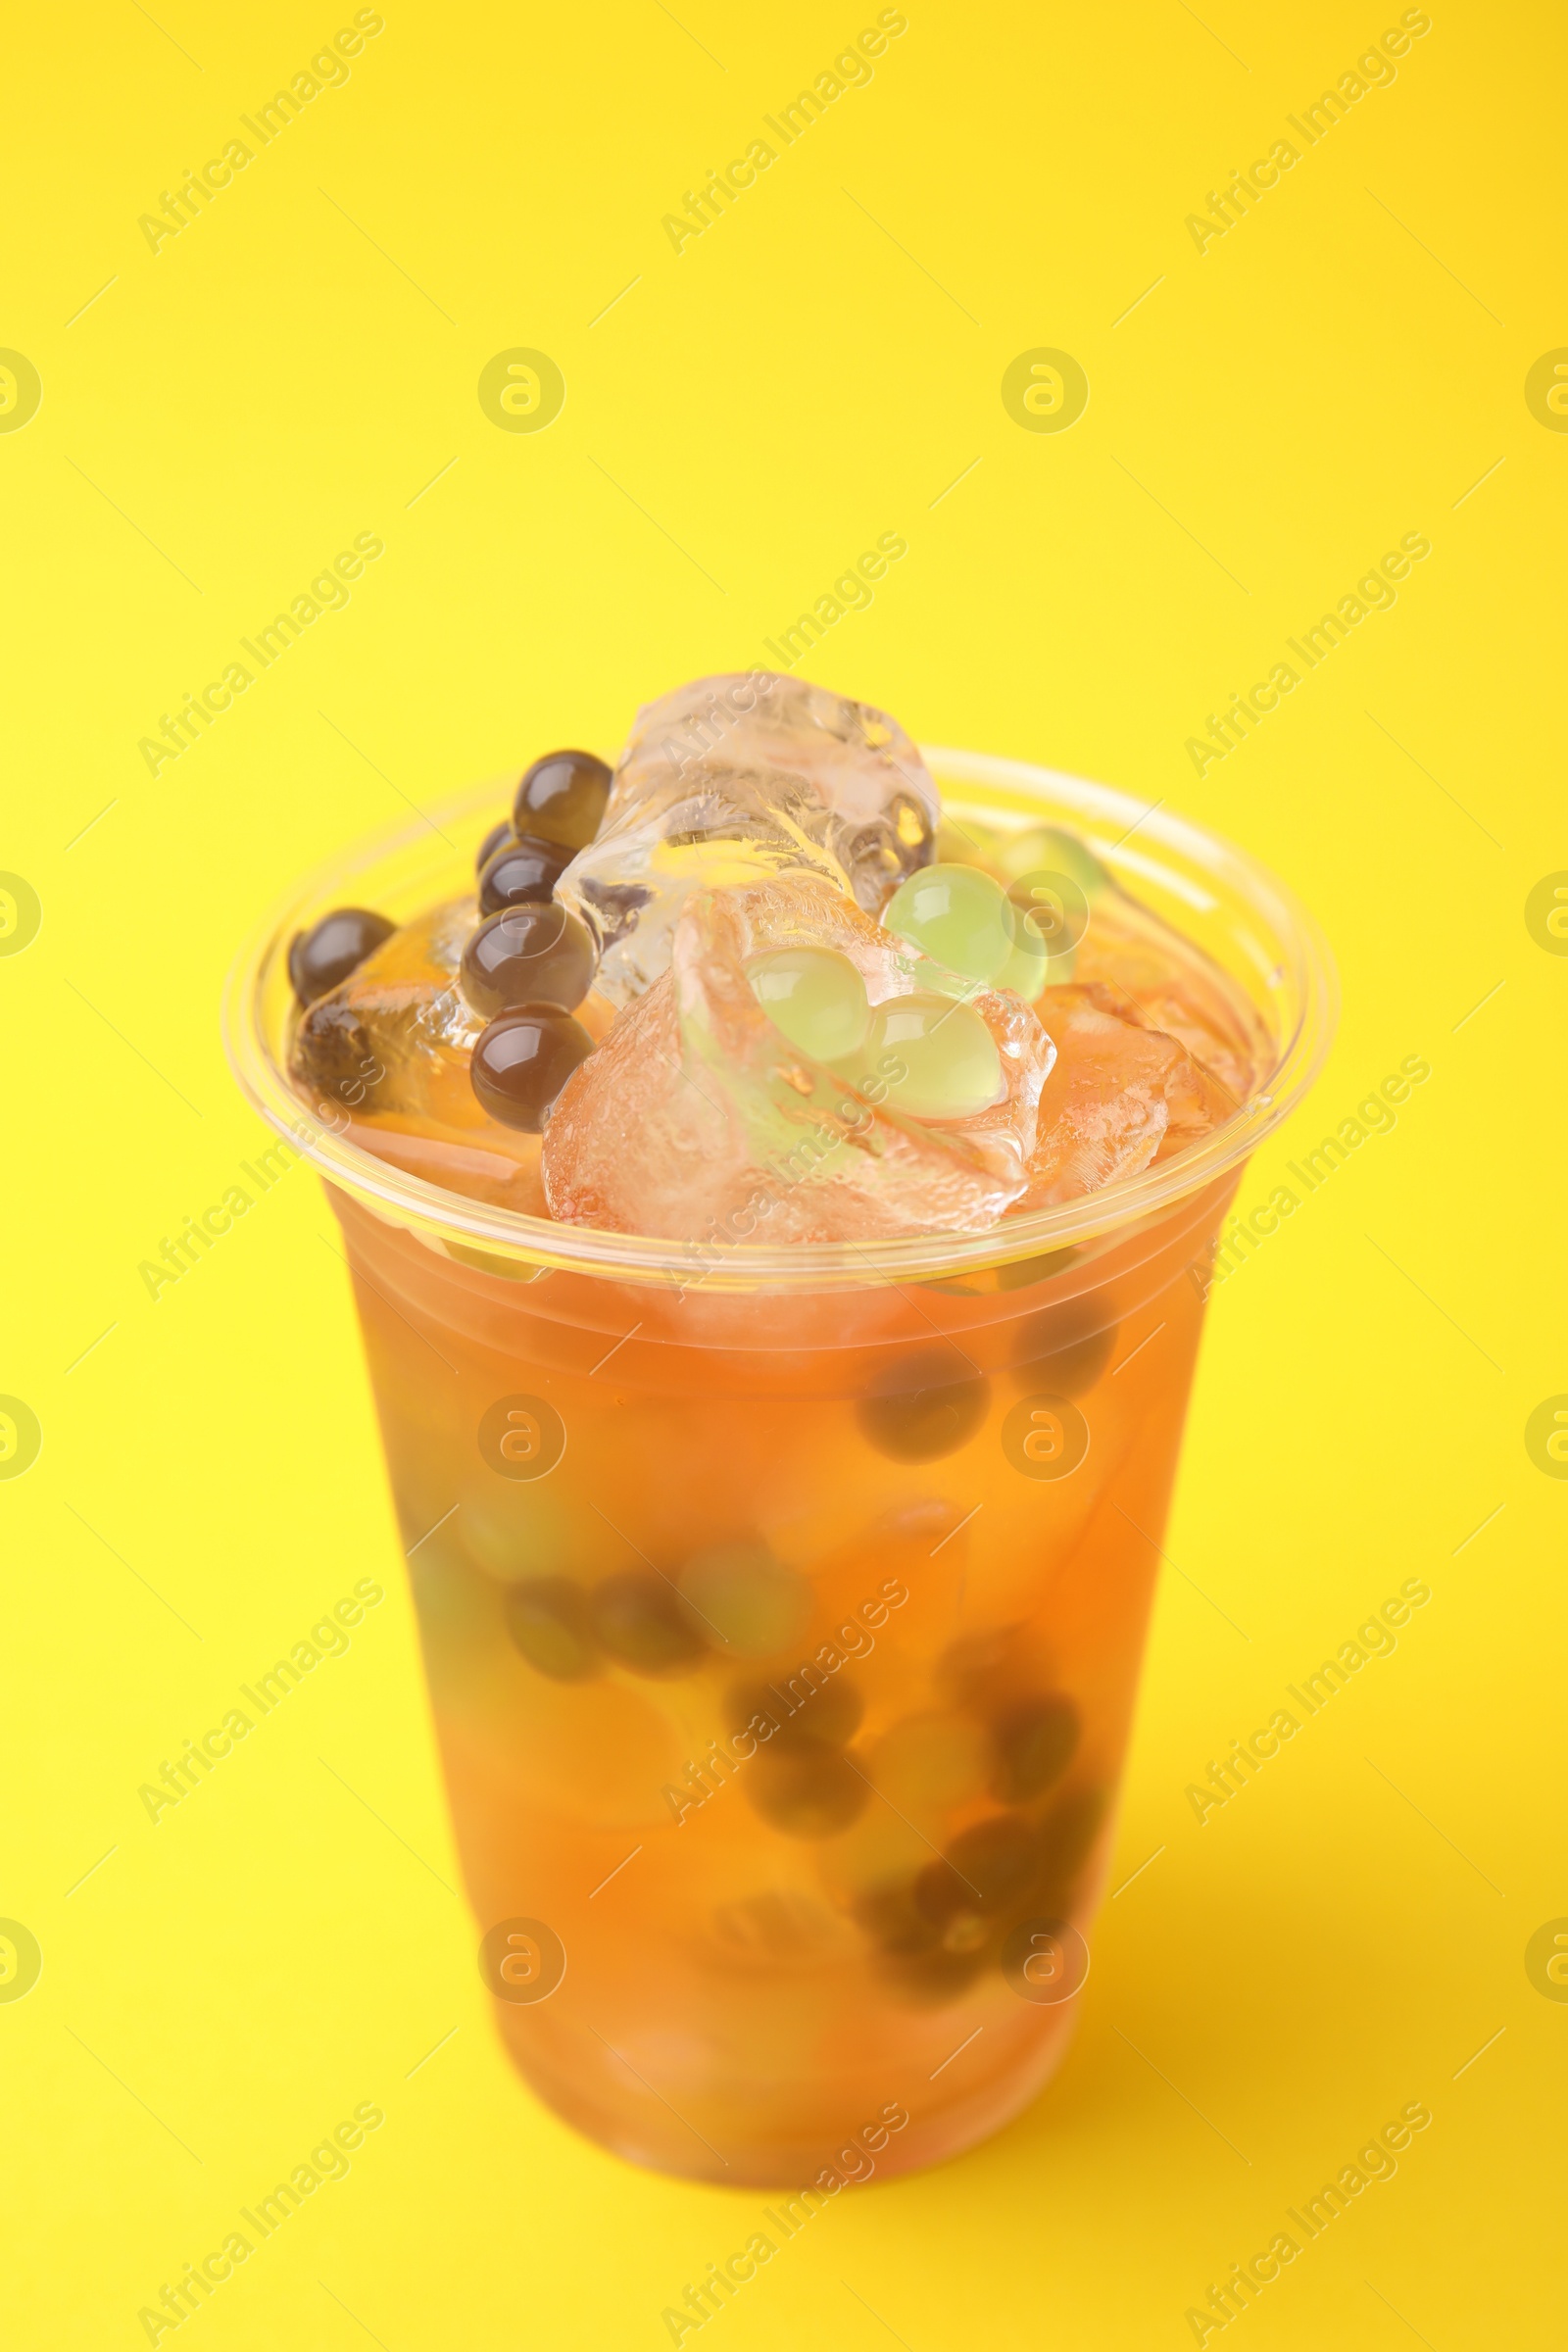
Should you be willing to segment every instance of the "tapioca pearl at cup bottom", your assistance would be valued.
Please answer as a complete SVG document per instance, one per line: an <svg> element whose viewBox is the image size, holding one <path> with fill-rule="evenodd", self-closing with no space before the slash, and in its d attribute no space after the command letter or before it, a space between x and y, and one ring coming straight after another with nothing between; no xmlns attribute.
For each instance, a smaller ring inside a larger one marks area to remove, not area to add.
<svg viewBox="0 0 1568 2352"><path fill-rule="evenodd" d="M891 1805L874 1796L858 1820L842 1835L821 1847L812 1859L825 1894L842 1911L858 1919L860 1906L871 1900L877 1890L903 1884L909 1887L932 1854L931 1843L914 1823L896 1812Z"/></svg>
<svg viewBox="0 0 1568 2352"><path fill-rule="evenodd" d="M890 1994L913 2007L936 2009L951 2006L966 1993L984 1969L984 1956L980 1951L955 1952L939 1945L926 1952L911 1954L880 1953L873 1962L877 1979Z"/></svg>
<svg viewBox="0 0 1568 2352"><path fill-rule="evenodd" d="M1070 1789L1051 1804L1037 1832L1040 1865L1036 1884L1042 1894L1041 1908L1065 1909L1108 1814L1110 1790L1089 1783Z"/></svg>
<svg viewBox="0 0 1568 2352"><path fill-rule="evenodd" d="M996 1757L991 1786L994 1794L1007 1804L1024 1802L1038 1796L1062 1776L1078 1744L1081 1725L1077 1707L1065 1693L1045 1693L1014 1705L999 1716L993 1726Z"/></svg>
<svg viewBox="0 0 1568 2352"><path fill-rule="evenodd" d="M914 1879L903 1878L874 1885L856 1896L852 1908L857 1925L879 1950L893 1955L910 1956L938 1949L941 1930L915 1900Z"/></svg>
<svg viewBox="0 0 1568 2352"><path fill-rule="evenodd" d="M809 1617L812 1595L805 1580L781 1564L760 1544L735 1544L711 1548L689 1559L677 1579L681 1594L698 1619L709 1639L734 1656L770 1657L797 1640Z"/></svg>
<svg viewBox="0 0 1568 2352"><path fill-rule="evenodd" d="M881 1885L858 1899L853 1911L858 1925L883 1958L907 1963L924 1957L934 1963L936 1982L962 1982L971 1976L994 1933L973 1909L954 1913L942 1922L934 1922L920 1904L918 1884L905 1880ZM964 1968L947 1969L940 1965L944 1960L965 1962Z"/></svg>
<svg viewBox="0 0 1568 2352"><path fill-rule="evenodd" d="M871 1795L869 1784L851 1758L837 1749L820 1746L771 1758L761 1749L747 1767L743 1784L755 1810L769 1824L787 1836L808 1839L829 1838L851 1826L864 1809Z"/></svg>
<svg viewBox="0 0 1568 2352"><path fill-rule="evenodd" d="M985 1418L990 1398L989 1384L982 1375L964 1375L962 1358L955 1350L931 1351L886 1369L856 1405L860 1430L875 1448L892 1459L905 1462L928 1461L955 1451L976 1434Z"/></svg>
<svg viewBox="0 0 1568 2352"><path fill-rule="evenodd" d="M674 1676L692 1672L708 1650L704 1636L674 1589L658 1574L629 1571L608 1578L594 1589L589 1603L594 1634L609 1657L633 1672L652 1677Z"/></svg>
<svg viewBox="0 0 1568 2352"><path fill-rule="evenodd" d="M957 1834L942 1856L924 1869L915 1883L914 1903L940 1930L960 1915L971 1914L986 1920L1002 1914L1029 1888L1039 1869L1039 1836L1035 1825L1017 1812L990 1816Z"/></svg>
<svg viewBox="0 0 1568 2352"><path fill-rule="evenodd" d="M581 1588L563 1578L541 1578L512 1585L506 1593L506 1619L513 1641L525 1659L540 1672L558 1681L582 1681L598 1671L601 1662L591 1624L587 1595Z"/></svg>
<svg viewBox="0 0 1568 2352"><path fill-rule="evenodd" d="M813 1680L804 1689L805 1678L780 1676L776 1685L753 1681L735 1686L725 1696L726 1720L733 1735L757 1724L773 1726L772 1731L754 1735L770 1755L800 1753L811 1748L840 1748L850 1743L861 1722L863 1707L859 1692L839 1674L831 1679Z"/></svg>
<svg viewBox="0 0 1568 2352"><path fill-rule="evenodd" d="M1102 1310L1088 1302L1071 1301L1021 1321L1009 1351L1015 1383L1027 1389L1050 1389L1068 1396L1080 1396L1098 1381L1114 1351L1118 1326L1114 1321L1102 1321Z"/></svg>

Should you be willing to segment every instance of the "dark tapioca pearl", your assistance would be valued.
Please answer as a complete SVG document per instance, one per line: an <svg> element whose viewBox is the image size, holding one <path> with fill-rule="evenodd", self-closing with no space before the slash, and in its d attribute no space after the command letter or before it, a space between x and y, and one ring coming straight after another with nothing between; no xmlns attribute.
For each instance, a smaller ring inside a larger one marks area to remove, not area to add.
<svg viewBox="0 0 1568 2352"><path fill-rule="evenodd" d="M593 1050L594 1042L588 1031L564 1009L550 1004L523 1006L501 1013L481 1032L471 1051L470 1079L476 1099L490 1115L505 1124L530 1133L543 1133L553 1106L573 1071Z"/></svg>
<svg viewBox="0 0 1568 2352"><path fill-rule="evenodd" d="M954 1921L968 1916L989 1923L1003 1916L1030 1888L1040 1870L1040 1851L1036 1827L1016 1813L996 1814L957 1834L943 1856L924 1868L915 1882L914 1901L939 1930L946 1931Z"/></svg>
<svg viewBox="0 0 1568 2352"><path fill-rule="evenodd" d="M506 1618L513 1640L528 1662L548 1677L563 1681L581 1681L596 1672L599 1664L586 1592L564 1577L529 1580L510 1587L505 1597Z"/></svg>
<svg viewBox="0 0 1568 2352"><path fill-rule="evenodd" d="M1046 1390L1068 1396L1081 1396L1097 1382L1108 1362L1114 1347L1117 1326L1103 1321L1103 1310L1087 1300L1071 1300L1024 1320L1018 1328L1011 1352L1014 1374L1022 1388Z"/></svg>
<svg viewBox="0 0 1568 2352"><path fill-rule="evenodd" d="M802 1677L790 1682L781 1677L776 1687L760 1682L738 1685L727 1694L726 1709L729 1725L738 1733L760 1719L775 1727L764 1740L760 1739L758 1752L775 1756L801 1753L811 1748L841 1748L849 1744L859 1726L864 1707L858 1692L841 1677L804 1689Z"/></svg>
<svg viewBox="0 0 1568 2352"><path fill-rule="evenodd" d="M1107 1792L1092 1785L1070 1789L1052 1804L1038 1833L1039 1863L1034 1889L1038 1907L1043 1913L1066 1915L1107 1811Z"/></svg>
<svg viewBox="0 0 1568 2352"><path fill-rule="evenodd" d="M550 901L557 882L575 853L558 844L534 838L514 838L509 833L480 869L479 901L481 913L490 914L512 906Z"/></svg>
<svg viewBox="0 0 1568 2352"><path fill-rule="evenodd" d="M341 985L362 962L392 934L396 926L385 917L364 908L346 907L329 912L305 933L296 936L288 952L288 973L297 1001L306 1006Z"/></svg>
<svg viewBox="0 0 1568 2352"><path fill-rule="evenodd" d="M891 1993L912 2005L925 2008L945 2008L961 1997L982 1970L985 1955L980 1951L954 1951L938 1946L923 1954L881 1954L876 1961L876 1973Z"/></svg>
<svg viewBox="0 0 1568 2352"><path fill-rule="evenodd" d="M1060 1692L1034 1696L1005 1711L993 1726L996 1757L992 1778L992 1790L1004 1803L1016 1804L1035 1798L1062 1775L1077 1745L1080 1727L1078 1711L1071 1698Z"/></svg>
<svg viewBox="0 0 1568 2352"><path fill-rule="evenodd" d="M870 1787L851 1759L835 1748L811 1744L795 1753L771 1757L763 1747L747 1766L743 1783L754 1806L763 1819L788 1836L813 1839L834 1836L855 1822L868 1800Z"/></svg>
<svg viewBox="0 0 1568 2352"><path fill-rule="evenodd" d="M648 1676L673 1676L691 1671L705 1652L705 1640L672 1587L658 1575L629 1571L608 1578L595 1588L590 1603L593 1631L606 1653L630 1670Z"/></svg>
<svg viewBox="0 0 1568 2352"><path fill-rule="evenodd" d="M989 1402L989 1385L982 1376L956 1377L965 1360L955 1350L933 1351L899 1362L877 1376L868 1395L858 1400L856 1411L862 1431L872 1446L893 1459L905 1462L928 1461L954 1451L971 1438L983 1422Z"/></svg>
<svg viewBox="0 0 1568 2352"><path fill-rule="evenodd" d="M897 1881L869 1888L855 1898L854 1915L859 1928L881 1951L908 1957L938 1949L941 1932L916 1901L913 1881Z"/></svg>
<svg viewBox="0 0 1568 2352"><path fill-rule="evenodd" d="M514 838L511 820L504 818L489 830L476 854L475 866L476 873L482 876L484 869L503 845L511 842Z"/></svg>
<svg viewBox="0 0 1568 2352"><path fill-rule="evenodd" d="M574 854L593 840L602 821L611 789L612 770L601 759L582 751L566 750L545 755L529 767L518 785L513 816L517 833L560 844Z"/></svg>
<svg viewBox="0 0 1568 2352"><path fill-rule="evenodd" d="M463 954L460 976L463 994L472 1008L486 1018L525 1004L553 1004L569 1011L580 1003L592 982L596 962L594 945L583 925L563 906L549 904L512 906L482 920L470 937Z"/></svg>

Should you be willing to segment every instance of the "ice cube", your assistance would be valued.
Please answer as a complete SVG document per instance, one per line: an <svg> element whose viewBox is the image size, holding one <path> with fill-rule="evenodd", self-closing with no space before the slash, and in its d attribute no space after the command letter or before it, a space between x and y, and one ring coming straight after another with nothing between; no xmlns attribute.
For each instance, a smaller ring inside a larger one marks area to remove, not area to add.
<svg viewBox="0 0 1568 2352"><path fill-rule="evenodd" d="M715 1241L844 1241L938 1230L985 1231L1024 1190L1038 1097L1054 1053L1032 1010L1007 993L982 991L890 935L821 875L796 870L763 882L690 895L674 928L672 964L626 1011L563 1092L546 1134L542 1173L551 1214L558 1219L689 1242L699 1271L704 1248ZM938 1123L900 1115L869 1072L854 1083L793 1048L763 1011L747 978L746 961L760 952L808 942L839 949L860 971L873 1005L901 996L939 993L971 1005L995 1040L1003 1083L997 1102L962 1119Z"/></svg>
<svg viewBox="0 0 1568 2352"><path fill-rule="evenodd" d="M1239 989L1225 986L1222 976L1153 912L1120 891L1098 899L1076 955L1072 980L1106 987L1116 1009L1147 1027L1179 1040L1236 1102L1247 1097L1271 1059L1269 1040L1260 1020Z"/></svg>
<svg viewBox="0 0 1568 2352"><path fill-rule="evenodd" d="M485 1023L468 1007L456 982L462 952L478 914L474 899L465 898L442 904L396 932L341 984L302 1011L294 1039L290 1066L295 1083L353 1114L389 1112L419 1115L446 1126L472 1127L485 1120L468 1082L468 1050Z"/></svg>
<svg viewBox="0 0 1568 2352"><path fill-rule="evenodd" d="M1135 1008L1103 985L1075 983L1046 989L1035 1008L1058 1052L1039 1099L1037 1136L1031 1157L1027 1190L1015 1205L1021 1212L1051 1206L1141 1172L1154 1160L1209 1132L1232 1107L1229 1096L1178 1039L1127 1017Z"/></svg>
<svg viewBox="0 0 1568 2352"><path fill-rule="evenodd" d="M799 680L760 670L700 679L642 709L621 759L600 833L564 873L556 896L588 923L604 947L598 986L615 1003L638 995L668 967L674 926L689 892L761 880L792 867L814 871L875 913L898 882L929 859L937 821L937 794L917 750L896 721L880 711Z"/></svg>
<svg viewBox="0 0 1568 2352"><path fill-rule="evenodd" d="M466 897L442 904L394 933L336 989L314 1003L299 1017L290 1056L290 1078L316 1116L348 1140L414 1174L456 1191L532 1214L545 1214L539 1175L539 1139L500 1125L481 1107L469 1080L470 1050L485 1021L468 1006L456 982L463 951L478 917L475 900ZM599 1026L605 1026L608 1008L600 1007Z"/></svg>

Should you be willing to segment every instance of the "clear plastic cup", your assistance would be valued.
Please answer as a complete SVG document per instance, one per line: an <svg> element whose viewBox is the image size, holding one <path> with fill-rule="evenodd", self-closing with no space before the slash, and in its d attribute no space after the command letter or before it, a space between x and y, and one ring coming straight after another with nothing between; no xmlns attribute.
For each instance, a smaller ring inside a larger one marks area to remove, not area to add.
<svg viewBox="0 0 1568 2352"><path fill-rule="evenodd" d="M1092 1932L1217 1231L1249 1153L1303 1095L1327 1047L1335 1007L1330 962L1309 917L1243 853L1163 810L1052 770L937 750L926 760L958 819L1064 823L1229 975L1274 1040L1275 1067L1215 1133L1135 1179L990 1231L852 1247L685 1246L553 1224L448 1193L354 1147L334 1105L304 1102L285 1077L290 937L334 905L368 904L400 921L471 885L471 850L506 800L497 783L422 823L358 846L290 894L235 966L224 1014L229 1054L248 1098L320 1171L344 1234L419 1625L454 1825L500 2031L526 2081L567 2121L634 2161L682 2175L832 2194L843 2180L935 2162L997 2129L1032 2098L1058 2061L1089 1968Z"/></svg>

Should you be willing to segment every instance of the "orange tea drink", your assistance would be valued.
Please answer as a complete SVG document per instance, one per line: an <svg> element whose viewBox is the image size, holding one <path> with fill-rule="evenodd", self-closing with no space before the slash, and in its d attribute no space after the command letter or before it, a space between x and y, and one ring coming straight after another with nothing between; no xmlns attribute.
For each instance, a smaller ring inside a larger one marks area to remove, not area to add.
<svg viewBox="0 0 1568 2352"><path fill-rule="evenodd" d="M418 1621L453 1822L498 2028L525 2080L567 2121L635 2161L684 2175L831 2195L846 2181L933 2162L998 2128L1047 2081L1086 1991L1119 1778L1214 1249L1244 1159L1307 1085L1328 1033L1330 985L1311 927L1275 882L1223 843L1096 785L965 754L923 754L888 715L792 679L757 672L700 682L643 710L615 768L581 751L545 755L524 773L509 818L471 796L433 833L374 843L303 890L235 974L229 1032L241 1082L320 1167L343 1230ZM446 837L477 846L463 871Z"/></svg>

